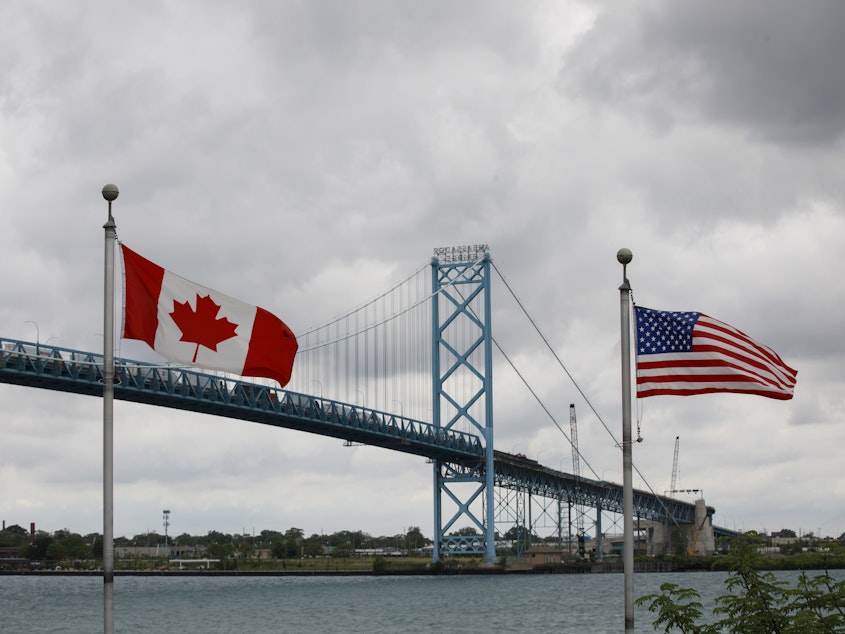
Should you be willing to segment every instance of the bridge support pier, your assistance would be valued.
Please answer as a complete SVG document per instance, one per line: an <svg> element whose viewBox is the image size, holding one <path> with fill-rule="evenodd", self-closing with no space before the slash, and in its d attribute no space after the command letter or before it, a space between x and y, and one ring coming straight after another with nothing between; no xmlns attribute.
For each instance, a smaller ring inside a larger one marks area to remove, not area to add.
<svg viewBox="0 0 845 634"><path fill-rule="evenodd" d="M596 556L599 561L603 560L603 549L602 516L602 509L600 504L596 504L596 509L596 550Z"/></svg>

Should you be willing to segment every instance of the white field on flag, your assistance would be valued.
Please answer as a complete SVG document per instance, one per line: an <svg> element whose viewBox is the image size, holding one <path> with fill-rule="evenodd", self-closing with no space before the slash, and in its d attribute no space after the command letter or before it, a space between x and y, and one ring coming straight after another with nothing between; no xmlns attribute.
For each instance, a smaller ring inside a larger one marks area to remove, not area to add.
<svg viewBox="0 0 845 634"><path fill-rule="evenodd" d="M725 323L700 313L659 311L637 306L637 397L645 397L659 395L691 395L716 392L732 392L753 394L784 400L792 398L797 372L785 364L771 348L756 342L741 331Z"/></svg>
<svg viewBox="0 0 845 634"><path fill-rule="evenodd" d="M175 362L210 369L239 372L245 363L256 313L256 307L240 301L220 292L192 282L165 269L158 301L158 326L156 331L154 348L158 353ZM177 303L188 303L192 311L198 312L198 298L209 296L212 301L220 307L215 319L227 319L235 325L235 336L218 342L215 350L191 341L183 341L183 332L171 316Z"/></svg>

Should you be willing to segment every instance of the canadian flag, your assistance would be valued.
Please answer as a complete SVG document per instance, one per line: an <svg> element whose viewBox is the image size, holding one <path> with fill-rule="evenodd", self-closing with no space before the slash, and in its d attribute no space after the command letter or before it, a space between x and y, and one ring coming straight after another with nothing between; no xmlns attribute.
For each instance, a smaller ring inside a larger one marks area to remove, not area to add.
<svg viewBox="0 0 845 634"><path fill-rule="evenodd" d="M125 297L123 338L143 340L158 353L174 362L250 376L272 378L282 386L289 382L294 358L298 347L295 335L283 321L263 308L250 305L180 277L148 260L121 244L124 267Z"/></svg>

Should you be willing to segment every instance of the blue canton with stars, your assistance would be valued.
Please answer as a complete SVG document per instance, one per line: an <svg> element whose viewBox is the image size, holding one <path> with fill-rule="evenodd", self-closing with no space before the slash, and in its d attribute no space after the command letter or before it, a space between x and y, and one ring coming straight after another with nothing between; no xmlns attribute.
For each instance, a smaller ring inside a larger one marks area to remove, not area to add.
<svg viewBox="0 0 845 634"><path fill-rule="evenodd" d="M661 311L637 306L635 309L637 326L637 348L640 355L680 352L692 352L693 329L701 313L696 312L683 312Z"/></svg>

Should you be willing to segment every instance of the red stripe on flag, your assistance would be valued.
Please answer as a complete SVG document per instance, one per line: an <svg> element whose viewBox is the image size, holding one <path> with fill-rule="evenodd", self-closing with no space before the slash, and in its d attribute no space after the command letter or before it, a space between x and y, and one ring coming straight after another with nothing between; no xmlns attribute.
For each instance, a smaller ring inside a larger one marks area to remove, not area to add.
<svg viewBox="0 0 845 634"><path fill-rule="evenodd" d="M252 376L261 376L275 379L283 387L289 382L293 363L298 346L295 336L288 326L280 319L265 309L258 306L243 370L243 375Z"/></svg>
<svg viewBox="0 0 845 634"><path fill-rule="evenodd" d="M778 400L789 400L793 398L792 393L785 393L772 390L766 390L733 386L708 386L710 387L694 388L689 387L679 388L657 388L638 391L637 395L639 398L662 395L666 395L685 396L725 392L756 395L762 396Z"/></svg>
<svg viewBox="0 0 845 634"><path fill-rule="evenodd" d="M125 285L124 338L141 340L146 342L151 348L155 348L155 338L158 325L158 300L165 272L163 268L144 258L125 246L121 245L124 262Z"/></svg>

